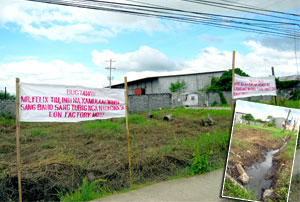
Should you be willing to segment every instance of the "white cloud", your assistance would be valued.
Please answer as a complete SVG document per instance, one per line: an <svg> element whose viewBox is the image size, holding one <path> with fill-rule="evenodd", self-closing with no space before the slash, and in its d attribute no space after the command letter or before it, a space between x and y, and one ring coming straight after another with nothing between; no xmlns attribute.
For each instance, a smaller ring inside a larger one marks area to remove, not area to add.
<svg viewBox="0 0 300 202"><path fill-rule="evenodd" d="M95 64L101 67L107 67L107 60L111 59L116 61L115 66L118 71L137 71L137 72L150 70L152 71L156 71L177 70L179 67L179 63L170 59L163 53L156 49L146 46L142 46L136 51L123 54L115 53L109 50L105 50L101 52L94 50L92 51L93 61Z"/></svg>
<svg viewBox="0 0 300 202"><path fill-rule="evenodd" d="M244 71L252 76L267 76L271 75L271 67L274 66L276 76L293 75L297 73L297 68L295 56L294 52L290 50L282 51L268 47L263 46L261 43L252 40L244 42L244 45L252 51L247 54L242 54L237 51L236 54L236 64L235 66L240 68ZM214 71L228 69L232 68L232 52L220 50L214 47L209 47L202 50L195 60L185 61L185 66L194 71ZM300 55L300 52L297 53Z"/></svg>
<svg viewBox="0 0 300 202"><path fill-rule="evenodd" d="M0 64L0 86L4 86L8 87L9 92L15 92L15 83L14 78L19 77L21 82L34 83L56 84L73 85L78 85L92 87L98 87L98 88L107 86L108 81L105 75L101 73L92 71L86 67L79 63L70 64L60 60L56 60L48 63L44 62L40 62L36 60L24 60L19 62L4 63Z"/></svg>
<svg viewBox="0 0 300 202"><path fill-rule="evenodd" d="M231 69L232 65L232 51L221 50L214 47L209 47L202 49L194 59L185 61L175 61L170 59L163 53L158 50L145 46L144 46L135 51L121 54L106 50L99 52L95 50L92 51L93 62L101 68L107 67L108 65L107 60L112 59L116 61L112 66L117 68L116 72L120 77L115 79L114 83L120 83L124 81L119 72L128 77L128 80L133 80L146 77L167 75L176 74L183 74L201 72L205 72L225 70ZM281 51L264 46L258 42L252 41L251 40L243 43L251 51L247 54L243 54L237 51L236 54L236 67L240 68L251 76L256 77L268 76L271 75L271 67L275 66L275 75L277 76L293 75L297 74L296 60L292 51Z"/></svg>
<svg viewBox="0 0 300 202"><path fill-rule="evenodd" d="M0 26L10 29L13 25L17 25L18 29L35 37L45 37L51 40L87 42L107 42L109 38L114 37L120 32L124 30L137 30L144 31L150 34L154 31L171 31L175 29L188 27L189 25L181 23L164 23L156 18L149 18L140 16L128 15L114 12L110 12L66 6L62 6L50 4L33 2L22 0L0 0ZM153 0L150 4L153 4L176 9L183 9L189 11L220 14L227 14L246 17L250 15L255 18L254 14L241 13L241 12L214 7L201 4L197 4L180 0L165 1ZM290 10L294 11L299 5L296 0L288 0L267 5L268 9ZM246 4L252 6L261 6L261 1L257 0L250 1L245 0L241 0L237 3ZM135 3L122 0L112 1L135 4ZM212 38L208 38L204 36L205 40L216 40ZM149 3L149 1L141 0L141 2Z"/></svg>
<svg viewBox="0 0 300 202"><path fill-rule="evenodd" d="M113 84L124 82L122 77L127 76L129 81L146 77L165 75L194 73L199 72L206 72L224 70L230 69L232 65L232 52L218 49L214 47L209 47L202 49L194 59L185 61L179 61L173 60L159 50L146 46L141 46L138 50L125 53L117 53L107 50L100 52L93 50L91 54L94 62L104 74L92 70L79 63L74 63L70 64L60 60L56 60L48 63L39 61L35 59L26 59L24 60L0 64L0 86L7 86L14 91L14 83L13 78L20 77L22 81L40 83L53 83L71 85L82 85L92 87L104 87L108 85L107 72L104 68L109 65L106 61L110 59L114 60L113 67L117 68L113 75L115 78ZM271 66L275 66L275 72L276 76L293 75L297 73L297 69L296 62L293 51L281 51L264 46L258 42L250 40L243 43L250 51L249 53L243 54L237 51L236 54L236 66L252 76L267 76L271 74Z"/></svg>
<svg viewBox="0 0 300 202"><path fill-rule="evenodd" d="M70 41L87 42L106 42L109 38L114 37L121 31L125 29L134 30L141 30L150 33L156 30L164 30L163 25L156 19L135 16L109 12L80 8L63 6L19 0L0 0L0 26L10 29L12 25L16 25L21 31L29 34L35 37L45 37L51 40L56 40L70 42Z"/></svg>

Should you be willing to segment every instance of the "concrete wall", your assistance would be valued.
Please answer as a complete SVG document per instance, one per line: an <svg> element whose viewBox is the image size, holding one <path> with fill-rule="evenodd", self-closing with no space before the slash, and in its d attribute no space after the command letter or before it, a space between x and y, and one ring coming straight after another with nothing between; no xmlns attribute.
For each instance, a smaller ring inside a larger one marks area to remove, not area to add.
<svg viewBox="0 0 300 202"><path fill-rule="evenodd" d="M171 105L171 101L172 95L170 94L150 94L148 95L129 95L128 98L128 110L132 112L139 111L148 111L157 109L162 108L169 108L173 105Z"/></svg>
<svg viewBox="0 0 300 202"><path fill-rule="evenodd" d="M129 84L128 87L128 95L134 95L134 89L141 88L146 89L145 94L155 94L160 93L158 80L151 80L147 81L134 84Z"/></svg>
<svg viewBox="0 0 300 202"><path fill-rule="evenodd" d="M15 100L0 100L0 114L4 113L5 114L9 113L13 115L17 114L16 113L16 104Z"/></svg>
<svg viewBox="0 0 300 202"><path fill-rule="evenodd" d="M185 92L187 93L191 93L198 92L199 89L202 89L207 86L211 84L211 80L212 76L219 77L223 74L221 73L209 73L205 74L185 75L180 76L168 77L162 77L158 78L159 86L160 87L156 90L160 91L155 93L168 93L170 92L169 88L170 88L171 83L175 83L175 82L184 80L187 84L187 88Z"/></svg>
<svg viewBox="0 0 300 202"><path fill-rule="evenodd" d="M179 106L184 105L184 101L186 100L187 94L180 95L174 96L176 94L164 93L165 94L158 93L154 93L143 95L133 95L133 90L136 88L141 88L143 84L140 84L136 86L133 85L131 89L128 94L129 102L129 111L145 111L155 109L162 107L168 107ZM219 94L215 93L199 92L198 95L198 106L211 106L215 101L219 104L221 104L221 100ZM15 115L15 100L0 100L0 113L6 113L10 112L10 113ZM271 101L273 96L257 96L255 97L243 98L240 100L253 101L258 101L256 100L265 101ZM145 88L150 92L158 92L161 90L157 87L158 85L158 80L151 82L147 82L143 85L148 85L152 88ZM278 98L288 98L290 93L295 90L297 90L297 88L293 89L289 89L278 92ZM223 92L225 98L228 104L231 104L231 93L231 91Z"/></svg>

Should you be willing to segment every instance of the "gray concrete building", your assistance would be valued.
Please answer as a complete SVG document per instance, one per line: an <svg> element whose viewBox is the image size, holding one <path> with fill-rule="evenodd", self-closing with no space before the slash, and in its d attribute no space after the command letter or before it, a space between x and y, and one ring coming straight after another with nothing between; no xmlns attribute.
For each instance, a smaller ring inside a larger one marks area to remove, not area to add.
<svg viewBox="0 0 300 202"><path fill-rule="evenodd" d="M171 83L175 83L175 82L184 80L187 85L186 93L193 93L198 92L198 90L203 88L211 84L211 79L214 75L214 77L219 77L226 71L214 71L216 72L211 72L197 73L189 74L173 75L163 76L149 77L128 82L128 95L141 94L159 94L170 93L170 90L169 90ZM124 83L113 85L112 84L111 88L124 88Z"/></svg>

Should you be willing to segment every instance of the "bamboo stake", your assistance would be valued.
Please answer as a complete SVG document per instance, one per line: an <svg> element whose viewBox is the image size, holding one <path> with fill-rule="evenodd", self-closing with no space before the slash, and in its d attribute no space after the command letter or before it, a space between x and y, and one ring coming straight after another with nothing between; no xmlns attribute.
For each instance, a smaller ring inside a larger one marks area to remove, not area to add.
<svg viewBox="0 0 300 202"><path fill-rule="evenodd" d="M19 78L16 78L16 140L17 158L17 163L18 177L18 181L19 197L19 201L22 202L22 196L21 179L21 168L20 151L20 130L19 113L19 82L20 82Z"/></svg>
<svg viewBox="0 0 300 202"><path fill-rule="evenodd" d="M234 89L235 73L235 51L233 51L232 67L232 91L231 110L232 111L231 116L231 124L230 131L232 130L234 113L234 108L235 104L234 97Z"/></svg>
<svg viewBox="0 0 300 202"><path fill-rule="evenodd" d="M274 67L270 68L272 69L272 75L275 77ZM275 104L277 107L277 96L274 96Z"/></svg>
<svg viewBox="0 0 300 202"><path fill-rule="evenodd" d="M130 179L130 185L132 185L132 173L131 160L130 143L129 125L128 120L128 92L127 81L127 77L124 77L125 91L125 105L126 121L126 128L127 134L128 150L129 167Z"/></svg>

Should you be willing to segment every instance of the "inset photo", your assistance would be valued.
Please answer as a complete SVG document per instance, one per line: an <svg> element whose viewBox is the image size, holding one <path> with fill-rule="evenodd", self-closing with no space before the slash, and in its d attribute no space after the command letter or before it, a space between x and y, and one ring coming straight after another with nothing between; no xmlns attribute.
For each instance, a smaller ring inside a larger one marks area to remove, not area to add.
<svg viewBox="0 0 300 202"><path fill-rule="evenodd" d="M277 202L287 201L290 187L292 170L295 156L297 140L299 132L300 116L300 110L270 105L237 100L236 105L226 167L223 184L222 197L252 201Z"/></svg>

